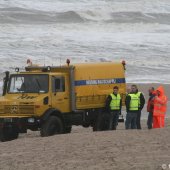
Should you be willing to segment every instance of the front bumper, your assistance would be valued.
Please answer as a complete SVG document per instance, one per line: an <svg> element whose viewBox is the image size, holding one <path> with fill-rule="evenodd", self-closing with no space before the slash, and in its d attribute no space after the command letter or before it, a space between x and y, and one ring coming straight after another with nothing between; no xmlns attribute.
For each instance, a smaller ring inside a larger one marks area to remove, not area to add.
<svg viewBox="0 0 170 170"><path fill-rule="evenodd" d="M27 129L29 129L35 131L33 130L38 130L38 129L40 126L40 119L33 117L24 117L20 118L16 117L3 117L5 118L0 117L0 128L2 128L7 124L15 124L18 128L20 133L25 133Z"/></svg>

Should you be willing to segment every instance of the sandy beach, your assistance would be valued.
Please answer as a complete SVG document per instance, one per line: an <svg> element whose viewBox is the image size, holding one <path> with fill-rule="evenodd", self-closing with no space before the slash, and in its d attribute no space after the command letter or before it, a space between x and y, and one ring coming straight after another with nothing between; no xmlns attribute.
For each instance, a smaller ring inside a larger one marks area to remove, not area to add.
<svg viewBox="0 0 170 170"><path fill-rule="evenodd" d="M0 157L0 169L5 170L44 170L90 170L111 170L115 169L122 170L144 170L142 169L151 170L161 170L163 164L170 165L170 137L169 133L170 129L170 118L166 118L166 127L162 129L156 129L148 130L146 124L146 119L142 119L142 130L124 130L124 123L119 123L118 129L115 131L93 132L91 128L85 128L74 126L71 134L56 135L51 137L39 137L39 132L28 131L28 133L20 135L17 140L1 143L0 144L0 148L1 152ZM145 94L150 84L146 85L139 85L139 90L144 92ZM169 95L169 85L165 86L167 95ZM156 83L155 86L159 86Z"/></svg>

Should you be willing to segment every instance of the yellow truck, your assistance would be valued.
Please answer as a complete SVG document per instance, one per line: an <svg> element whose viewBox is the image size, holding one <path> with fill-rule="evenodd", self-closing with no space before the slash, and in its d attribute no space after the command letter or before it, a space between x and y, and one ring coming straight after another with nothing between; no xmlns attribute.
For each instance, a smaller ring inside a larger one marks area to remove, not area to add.
<svg viewBox="0 0 170 170"><path fill-rule="evenodd" d="M43 136L50 136L55 134L70 133L71 131L72 125L81 125L84 127L92 127L94 131L107 130L108 128L108 114L105 109L105 102L108 95L113 92L113 87L117 85L124 101L126 93L125 70L125 62L103 62L101 63L89 63L68 65L58 66L31 66L25 67L25 71L20 72L18 67L15 69L16 73L11 74L7 71L4 79L3 94L0 98L0 141L6 141L16 139L20 133L26 133L28 129L35 131L39 130L42 137Z"/></svg>

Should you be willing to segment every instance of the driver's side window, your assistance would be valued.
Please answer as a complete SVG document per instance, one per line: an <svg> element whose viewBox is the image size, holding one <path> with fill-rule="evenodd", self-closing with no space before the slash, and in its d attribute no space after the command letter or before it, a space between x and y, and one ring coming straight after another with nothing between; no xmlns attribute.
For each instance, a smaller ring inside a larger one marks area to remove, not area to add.
<svg viewBox="0 0 170 170"><path fill-rule="evenodd" d="M54 77L53 80L53 87L52 91L55 92L64 92L65 90L65 81L64 77Z"/></svg>

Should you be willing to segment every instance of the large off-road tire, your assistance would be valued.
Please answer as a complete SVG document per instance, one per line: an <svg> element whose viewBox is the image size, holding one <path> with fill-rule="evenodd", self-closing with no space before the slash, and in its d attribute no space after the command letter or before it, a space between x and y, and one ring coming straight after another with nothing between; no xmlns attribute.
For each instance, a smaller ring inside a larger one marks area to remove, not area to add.
<svg viewBox="0 0 170 170"><path fill-rule="evenodd" d="M60 134L64 133L64 129L62 120L58 117L56 116L51 116L42 124L41 128L40 133L42 137L56 135L56 134Z"/></svg>
<svg viewBox="0 0 170 170"><path fill-rule="evenodd" d="M90 124L89 123L85 123L82 125L85 129L86 128L90 127Z"/></svg>
<svg viewBox="0 0 170 170"><path fill-rule="evenodd" d="M2 142L9 141L13 140L18 138L19 134L19 131L17 126L12 124L6 124L3 126L4 127L0 129L0 139Z"/></svg>
<svg viewBox="0 0 170 170"><path fill-rule="evenodd" d="M95 122L93 127L93 131L102 131L109 130L109 118L110 120L109 114L105 113L101 113L103 114L99 114Z"/></svg>

